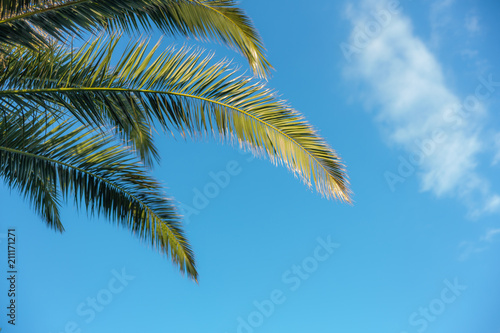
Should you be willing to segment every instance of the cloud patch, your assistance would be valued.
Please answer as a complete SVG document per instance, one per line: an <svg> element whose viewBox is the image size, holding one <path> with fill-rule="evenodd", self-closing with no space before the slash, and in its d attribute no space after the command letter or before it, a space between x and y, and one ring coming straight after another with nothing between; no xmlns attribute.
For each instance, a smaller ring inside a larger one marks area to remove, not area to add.
<svg viewBox="0 0 500 333"><path fill-rule="evenodd" d="M488 113L484 103L495 91L499 89L492 77L479 79L477 88L466 96L459 96L450 89L446 82L441 65L426 45L414 32L410 18L403 13L401 7L396 11L390 7L393 2L375 1L362 1L359 7L347 6L346 16L354 26L348 43L344 43L343 48L344 55L349 55L350 62L345 66L345 72L348 77L362 83L368 92L366 101L376 112L376 117L388 135L388 141L406 152L407 159L417 168L421 181L421 190L433 192L437 197L452 196L460 198L470 210L472 216L500 211L500 197L490 190L490 183L478 172L479 154L487 150L482 129ZM452 1L441 1L443 6L448 6ZM474 21L470 21L470 29L476 29Z"/></svg>
<svg viewBox="0 0 500 333"><path fill-rule="evenodd" d="M463 261L467 260L472 256L482 252L486 251L494 241L500 239L500 227L495 229L489 229L485 232L483 236L481 236L477 242L465 241L461 242L458 247L459 253L458 260Z"/></svg>
<svg viewBox="0 0 500 333"><path fill-rule="evenodd" d="M500 236L500 228L498 229L489 229L486 233L481 239L481 240L489 242L492 242L494 237L496 237Z"/></svg>
<svg viewBox="0 0 500 333"><path fill-rule="evenodd" d="M465 19L465 28L471 33L478 33L481 29L480 30L479 20L478 16L474 15L467 15Z"/></svg>

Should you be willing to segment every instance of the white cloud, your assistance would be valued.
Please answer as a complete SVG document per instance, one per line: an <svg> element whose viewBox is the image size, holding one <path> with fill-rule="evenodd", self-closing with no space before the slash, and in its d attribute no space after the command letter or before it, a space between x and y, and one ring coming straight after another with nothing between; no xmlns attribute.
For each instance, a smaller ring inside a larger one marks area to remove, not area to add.
<svg viewBox="0 0 500 333"><path fill-rule="evenodd" d="M479 253L480 253L486 250L486 247L481 247L472 242L468 242L464 241L459 246L459 251L460 253L458 259L460 261L464 261L468 259L473 255Z"/></svg>
<svg viewBox="0 0 500 333"><path fill-rule="evenodd" d="M491 243L493 242L494 238L499 237L496 235L500 235L500 228L496 229L488 229L484 235L480 237L479 241L477 242L464 241L459 244L458 248L460 253L458 257L458 261L463 261L469 259L472 255L483 252L489 248Z"/></svg>
<svg viewBox="0 0 500 333"><path fill-rule="evenodd" d="M383 24L378 34L373 33L376 29L368 30L376 22L374 14L388 11L388 2L371 0L363 2L357 10L351 5L347 16L354 27L349 44L357 47L355 61L346 67L346 74L351 78L360 79L368 85L370 101L378 111L377 118L389 133L389 141L404 149L410 156L417 157L421 179L421 187L423 191L430 191L439 196L451 195L461 198L474 214L495 212L500 209L499 197L490 191L489 182L477 172L478 154L486 148L481 132L482 124L487 113L485 108L474 96L474 91L468 96L460 97L450 90L445 82L442 67L426 45L414 34L411 20L402 13L390 15L389 23ZM433 11L439 11L451 5L452 1L446 0L438 3Z"/></svg>
<svg viewBox="0 0 500 333"><path fill-rule="evenodd" d="M500 207L500 196L498 195L493 195L490 199L485 206L485 211L490 213L499 211Z"/></svg>
<svg viewBox="0 0 500 333"><path fill-rule="evenodd" d="M489 242L492 242L494 237L499 234L500 234L500 228L498 229L489 229L486 233L481 239L481 240Z"/></svg>

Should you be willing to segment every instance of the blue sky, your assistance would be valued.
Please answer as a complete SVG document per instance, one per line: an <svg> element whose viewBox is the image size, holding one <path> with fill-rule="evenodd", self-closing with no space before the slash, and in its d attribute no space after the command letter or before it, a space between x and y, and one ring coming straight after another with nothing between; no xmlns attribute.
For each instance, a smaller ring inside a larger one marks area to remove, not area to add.
<svg viewBox="0 0 500 333"><path fill-rule="evenodd" d="M328 201L305 186L288 170L216 142L190 142L160 134L157 139L163 161L153 171L184 210L187 233L196 255L200 277L199 285L180 275L174 265L126 231L102 219L79 214L70 204L63 211L64 235L57 234L45 227L23 199L0 184L1 237L12 227L16 229L18 269L17 326L6 324L7 279L1 279L2 308L0 326L6 332L94 332L218 332L222 333L313 332L455 332L500 333L500 268L498 264L500 249L500 83L499 8L497 1L448 0L432 1L314 1L241 1L265 41L270 61L276 70L267 84L302 112L345 160L354 193L354 206ZM246 69L243 58L217 45L204 44L219 57L229 57ZM5 238L0 238L6 259ZM4 258L1 273L7 276Z"/></svg>

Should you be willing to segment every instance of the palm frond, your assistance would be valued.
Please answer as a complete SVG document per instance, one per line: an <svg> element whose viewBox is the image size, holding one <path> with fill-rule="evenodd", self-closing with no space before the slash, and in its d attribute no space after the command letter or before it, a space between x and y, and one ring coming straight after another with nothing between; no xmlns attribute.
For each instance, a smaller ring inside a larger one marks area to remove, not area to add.
<svg viewBox="0 0 500 333"><path fill-rule="evenodd" d="M78 87L82 76L107 73L110 59L102 59L104 54L111 55L116 45L116 41L106 45L107 50L98 54L90 49L83 48L73 54L60 46L52 45L43 50L35 51L21 47L10 47L7 54L2 57L2 71L0 71L0 86L4 89L11 87L37 87L41 85L55 87L60 85ZM125 145L132 145L146 166L152 167L154 160L159 162L159 155L153 139L152 126L146 119L138 106L130 108L125 112L121 111L122 105L128 105L131 101L123 101L124 96L117 96L112 100L96 100L90 101L82 97L76 105L65 106L66 101L59 101L60 107L53 101L45 101L39 98L35 104L38 109L58 117L64 117L60 109L66 107L76 110L72 115L83 123L88 124L96 128L101 128L103 132L114 132L122 140ZM34 106L22 99L14 98L3 108L0 104L0 112L12 112L19 105L30 107ZM99 105L105 102L109 105ZM101 59L104 66L100 66ZM109 110L115 111L109 114Z"/></svg>
<svg viewBox="0 0 500 333"><path fill-rule="evenodd" d="M153 26L170 35L192 36L202 40L215 39L233 48L245 56L255 74L265 78L272 67L264 56L264 47L259 35L247 16L236 5L233 0L67 0L16 0L18 1L6 0L0 2L0 43L30 47L47 46L47 36L63 41L69 36L81 36L85 30L95 34L100 31L106 30L110 33L137 31L141 28L151 32Z"/></svg>
<svg viewBox="0 0 500 333"><path fill-rule="evenodd" d="M31 200L31 203L34 209L48 226L56 231L63 232L64 228L61 222L59 210L60 202L60 196L53 183L48 178L34 177L29 176L30 170L24 169L25 173L17 177L8 176L17 173L22 173L22 170L7 164L3 165L4 159L0 151L0 164L4 167L0 167L0 177L3 176L7 182L8 186L12 188L18 188L24 195L25 199ZM29 138L31 131L23 126L20 128L20 122L26 120L26 114L18 107L16 111L17 122L11 122L7 121L14 113L8 115L4 115L3 120L0 120L0 146L5 142L13 140L12 134L15 134L19 137ZM54 175L49 172L46 176L52 179ZM14 126L7 132L5 129L6 126Z"/></svg>
<svg viewBox="0 0 500 333"><path fill-rule="evenodd" d="M111 65L111 57L108 53L112 48L92 41L72 62L72 66L62 66L66 70L59 71L57 77L51 76L51 71L42 71L45 76L36 78L36 85L30 85L31 80L25 77L21 80L8 77L0 81L0 101L19 104L42 105L41 101L63 107L82 120L98 118L104 113L112 115L126 113L119 118L127 121L127 114L137 112L147 115L149 122L158 121L164 128L177 130L194 136L213 133L231 141L237 140L241 146L252 149L258 154L268 155L274 163L283 163L309 185L314 183L317 190L326 196L350 202L350 193L344 167L339 157L304 119L300 114L275 97L275 93L253 79L237 75L227 62L210 63L210 56L203 56L202 52L183 49L178 52L170 49L154 57L155 48L148 52L146 43L139 43L130 46L115 67ZM83 54L92 54L84 61L79 61ZM117 40L111 39L107 45L112 45ZM122 102L118 108L118 99Z"/></svg>
<svg viewBox="0 0 500 333"><path fill-rule="evenodd" d="M131 157L127 148L115 144L113 138L83 127L75 128L75 121L58 122L52 117L41 114L33 109L21 114L9 114L0 119L0 175L11 188L17 189L31 200L36 209L50 226L58 230L63 230L58 211L59 197L66 200L73 198L78 207L83 207L91 214L103 215L113 221L118 222L172 258L182 272L186 272L191 278L197 278L193 254L181 228L181 220L170 200L164 197L159 184L145 173L140 162Z"/></svg>

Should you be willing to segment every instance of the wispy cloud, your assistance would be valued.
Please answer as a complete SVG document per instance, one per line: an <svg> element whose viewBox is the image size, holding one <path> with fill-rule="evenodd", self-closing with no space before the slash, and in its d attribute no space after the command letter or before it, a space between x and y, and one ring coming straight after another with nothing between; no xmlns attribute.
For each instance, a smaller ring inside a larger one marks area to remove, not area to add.
<svg viewBox="0 0 500 333"><path fill-rule="evenodd" d="M450 27L453 21L453 17L451 14L450 9L454 3L454 0L439 0L435 1L431 4L429 17L431 28L431 43L433 47L439 46L442 36L444 30Z"/></svg>
<svg viewBox="0 0 500 333"><path fill-rule="evenodd" d="M464 58L473 59L477 57L479 52L476 50L465 48L460 52L461 54Z"/></svg>
<svg viewBox="0 0 500 333"><path fill-rule="evenodd" d="M488 249L492 242L500 237L500 228L495 229L488 229L483 236L481 236L477 242L465 241L459 244L458 249L460 253L458 259L460 261L464 261L468 259L472 256L479 253L483 252Z"/></svg>
<svg viewBox="0 0 500 333"><path fill-rule="evenodd" d="M482 73L486 71L491 67L485 59L481 58L478 50L483 46L476 37L482 33L481 17L477 13L477 9L473 6L470 8L464 8L463 4L454 0L438 0L431 3L429 9L430 36L428 44L431 50L439 50L447 52L451 54L456 53L460 54L463 60L469 62L468 65L476 69L477 73Z"/></svg>
<svg viewBox="0 0 500 333"><path fill-rule="evenodd" d="M488 247L477 245L476 243L472 242L467 242L465 241L460 244L459 245L459 249L460 255L459 253L458 259L459 261L463 261L467 260L472 256L478 253L480 253L486 250L487 248Z"/></svg>
<svg viewBox="0 0 500 333"><path fill-rule="evenodd" d="M471 91L471 96L459 96L450 89L446 83L441 65L422 40L414 34L411 18L402 13L392 16L390 21L377 36L369 41L350 64L346 65L346 76L367 83L369 104L377 111L377 117L389 134L388 140L409 153L421 156L419 166L422 191L432 191L436 196L455 196L461 198L474 216L500 210L500 204L497 195L491 191L489 182L477 171L478 155L486 149L482 132L482 128L487 112L485 107ZM353 26L351 41L359 34L360 29L373 19L373 14L384 10L389 6L387 2L366 0L356 9L350 5L347 15ZM437 10L450 5L452 1L439 1L440 6Z"/></svg>
<svg viewBox="0 0 500 333"><path fill-rule="evenodd" d="M483 241L492 242L494 238L496 235L500 235L500 228L496 229L489 229L483 237L481 237L482 242Z"/></svg>
<svg viewBox="0 0 500 333"><path fill-rule="evenodd" d="M470 14L466 16L465 21L465 28L471 33L477 33L481 30L480 28L479 21L479 17L476 15Z"/></svg>

